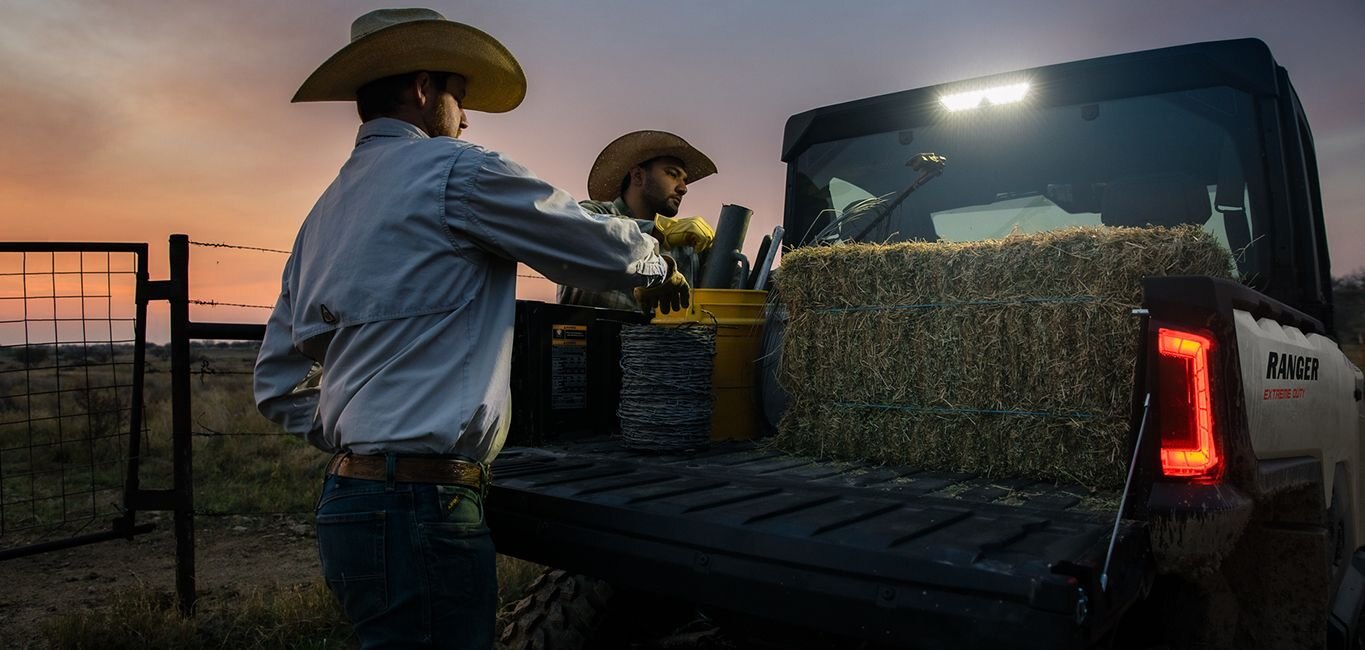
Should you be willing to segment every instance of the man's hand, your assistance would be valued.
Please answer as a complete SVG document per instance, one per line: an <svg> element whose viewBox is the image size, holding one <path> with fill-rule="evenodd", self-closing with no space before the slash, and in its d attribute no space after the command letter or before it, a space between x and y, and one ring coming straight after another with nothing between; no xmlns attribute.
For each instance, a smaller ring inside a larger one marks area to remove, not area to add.
<svg viewBox="0 0 1365 650"><path fill-rule="evenodd" d="M634 289L634 296L646 314L653 314L656 308L666 315L672 311L680 311L690 306L690 288L684 276L676 270L676 263L670 256L663 256L667 263L667 269L664 281L656 285L648 287L638 287Z"/></svg>
<svg viewBox="0 0 1365 650"><path fill-rule="evenodd" d="M699 253L704 252L713 242L715 235L714 228L701 217L672 218L656 214L655 221L655 228L661 235L660 239L668 249L683 246L691 246Z"/></svg>

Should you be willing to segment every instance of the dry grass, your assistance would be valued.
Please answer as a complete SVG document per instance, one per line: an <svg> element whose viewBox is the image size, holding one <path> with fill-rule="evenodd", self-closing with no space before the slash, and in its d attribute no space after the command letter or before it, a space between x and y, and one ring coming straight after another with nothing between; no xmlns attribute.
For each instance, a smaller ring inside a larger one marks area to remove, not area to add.
<svg viewBox="0 0 1365 650"><path fill-rule="evenodd" d="M1215 239L1197 227L1171 228L1081 228L981 242L835 246L803 249L786 255L779 287L790 314L783 356L783 380L793 400L773 444L796 453L911 465L920 468L1079 483L1096 489L1121 486L1140 322L1129 313L1141 303L1141 278L1156 275L1232 276L1231 258Z"/></svg>
<svg viewBox="0 0 1365 650"><path fill-rule="evenodd" d="M349 628L334 598L319 581L309 584L207 593L200 598L198 611L193 619L182 617L178 612L173 594L154 591L134 591L114 600L109 607L68 613L44 624L45 636L51 647L75 649L132 648L162 649L183 648L348 648L354 645Z"/></svg>
<svg viewBox="0 0 1365 650"><path fill-rule="evenodd" d="M65 519L77 524L88 521L93 507L100 521L113 516L120 499L127 448L128 390L104 388L127 382L128 367L113 368L106 366L32 370L10 357L0 360L0 378L7 378L4 395L13 395L0 408L5 416L0 427L0 446L26 452L3 454L0 475L4 482L5 523L14 529L37 524L46 532ZM215 514L288 513L308 518L316 500L327 455L284 433L255 410L249 373L256 354L251 346L198 346L193 347L192 418L195 436L194 473L197 526L208 535L218 526L239 525L252 517L219 517ZM134 588L104 607L63 613L44 624L45 642L58 648L329 648L354 646L347 623L331 594L319 582L305 585L250 586L202 593L199 612L192 620L178 616L171 593ZM164 354L149 353L145 395L146 435L139 455L143 488L171 487L171 425L169 364ZM498 556L499 601L516 600L543 567L505 556ZM88 485L93 478L100 492L81 501L61 497L62 486ZM122 349L114 360L129 364L131 349ZM34 367L52 367L51 357ZM114 411L114 417L98 417L103 411Z"/></svg>
<svg viewBox="0 0 1365 650"><path fill-rule="evenodd" d="M189 619L178 614L174 593L145 589L127 591L103 608L67 612L43 624L44 639L50 647L75 650L117 648L156 650L239 648L355 648L358 644L338 603L320 580L310 583L209 591L201 594L196 615ZM544 568L505 556L498 556L499 607L520 598L528 585Z"/></svg>

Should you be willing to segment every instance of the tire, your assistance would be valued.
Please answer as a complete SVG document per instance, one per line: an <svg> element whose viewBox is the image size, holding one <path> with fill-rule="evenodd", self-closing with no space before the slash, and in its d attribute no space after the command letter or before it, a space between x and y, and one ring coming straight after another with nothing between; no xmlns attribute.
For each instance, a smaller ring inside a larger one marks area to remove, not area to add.
<svg viewBox="0 0 1365 650"><path fill-rule="evenodd" d="M612 589L606 582L560 570L550 570L535 578L522 599L506 607L500 616L501 632L497 646L501 650L582 650L589 647L606 614L606 609L612 595Z"/></svg>

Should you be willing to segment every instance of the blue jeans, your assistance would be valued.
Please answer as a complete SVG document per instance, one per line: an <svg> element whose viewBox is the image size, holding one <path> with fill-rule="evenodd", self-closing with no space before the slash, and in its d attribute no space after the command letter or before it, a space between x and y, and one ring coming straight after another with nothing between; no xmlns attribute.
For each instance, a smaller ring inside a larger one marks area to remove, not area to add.
<svg viewBox="0 0 1365 650"><path fill-rule="evenodd" d="M364 648L448 648L485 650L492 647L497 593L494 547L484 522L481 493L468 488L327 476L316 511L317 540L324 578L340 602Z"/></svg>

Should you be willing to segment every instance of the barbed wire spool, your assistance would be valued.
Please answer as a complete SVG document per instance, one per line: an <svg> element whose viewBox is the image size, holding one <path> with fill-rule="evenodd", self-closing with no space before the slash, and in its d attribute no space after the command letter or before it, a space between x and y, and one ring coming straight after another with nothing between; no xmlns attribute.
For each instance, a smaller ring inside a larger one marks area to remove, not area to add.
<svg viewBox="0 0 1365 650"><path fill-rule="evenodd" d="M712 412L712 373L715 350L715 327L698 324L688 324L680 327L664 327L649 325L623 325L621 333L622 386L618 410L621 426L623 446L634 449L660 451L695 449L705 446L709 440Z"/></svg>

